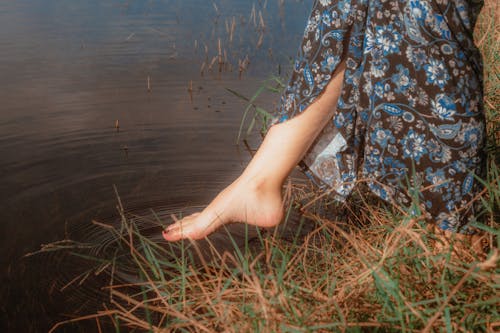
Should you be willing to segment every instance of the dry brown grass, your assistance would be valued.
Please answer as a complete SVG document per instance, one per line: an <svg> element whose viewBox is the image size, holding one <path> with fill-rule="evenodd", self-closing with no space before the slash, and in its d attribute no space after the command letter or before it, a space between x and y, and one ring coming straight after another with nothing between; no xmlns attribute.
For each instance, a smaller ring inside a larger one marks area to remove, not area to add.
<svg viewBox="0 0 500 333"><path fill-rule="evenodd" d="M326 220L314 215L307 216L316 223L316 228L299 239L282 238L277 232L258 236L255 242L249 242L222 253L216 250L217 245L209 242L203 247L204 256L199 243L184 243L173 249L167 249L145 238L124 212L121 229L106 226L115 238L121 262L105 270L111 277L124 269L135 269L142 282L107 285L110 297L102 312L75 320L95 319L100 327L106 323L150 332L214 332L363 331L449 331L453 332L492 331L500 324L497 310L499 274L497 245L490 243L495 235L486 233L483 242L491 249L488 260L478 258L472 251L456 251L452 244L438 252L433 244L442 241L422 226L418 217L400 216L396 218L381 205L364 206L361 199L356 206L347 207L352 210L363 211L367 219L359 223Z"/></svg>

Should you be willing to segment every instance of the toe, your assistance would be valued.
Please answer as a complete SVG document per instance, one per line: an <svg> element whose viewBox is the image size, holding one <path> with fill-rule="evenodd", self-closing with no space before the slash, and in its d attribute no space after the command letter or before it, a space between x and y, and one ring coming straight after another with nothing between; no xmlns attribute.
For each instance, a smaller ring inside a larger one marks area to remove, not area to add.
<svg viewBox="0 0 500 333"><path fill-rule="evenodd" d="M164 238L168 241L175 241L179 240L183 238L193 238L192 235L196 230L195 225L196 227L196 218L200 213L196 213L182 219L172 224L164 230L162 234Z"/></svg>
<svg viewBox="0 0 500 333"><path fill-rule="evenodd" d="M175 217L176 216L172 214L172 218L174 221L175 222L171 224L164 230L168 232L179 228L182 225L195 218L199 215L200 215L200 212L196 212L183 218L180 220Z"/></svg>
<svg viewBox="0 0 500 333"><path fill-rule="evenodd" d="M187 238L195 240L203 238L212 232L224 222L220 217L212 212L205 210L202 212L195 213L183 218L182 220L176 220L174 215L173 219L177 221L163 231L163 237L168 241L176 241L185 238Z"/></svg>
<svg viewBox="0 0 500 333"><path fill-rule="evenodd" d="M163 237L166 241L173 242L180 240L182 238L180 233L178 230L168 231L164 230L162 234Z"/></svg>

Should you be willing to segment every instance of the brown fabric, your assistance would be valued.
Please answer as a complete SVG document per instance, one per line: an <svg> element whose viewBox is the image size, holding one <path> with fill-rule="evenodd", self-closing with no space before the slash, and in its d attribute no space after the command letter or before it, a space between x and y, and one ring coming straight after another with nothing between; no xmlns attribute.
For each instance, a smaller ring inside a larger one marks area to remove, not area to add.
<svg viewBox="0 0 500 333"><path fill-rule="evenodd" d="M337 66L344 60L347 67L345 74L342 93L334 116L303 160L308 174L323 189L332 191L337 199L344 200L350 193L355 182L361 178L366 180L371 190L383 199L407 207L417 215L420 206L424 206L429 218L444 230L468 232L466 225L478 216L478 206L471 203L483 187L479 180L484 174L484 153L485 123L482 102L482 65L480 55L472 40L472 32L482 2L470 0L352 0L316 0L309 18L290 82L283 95L280 109L272 123L285 121L305 110L324 90Z"/></svg>

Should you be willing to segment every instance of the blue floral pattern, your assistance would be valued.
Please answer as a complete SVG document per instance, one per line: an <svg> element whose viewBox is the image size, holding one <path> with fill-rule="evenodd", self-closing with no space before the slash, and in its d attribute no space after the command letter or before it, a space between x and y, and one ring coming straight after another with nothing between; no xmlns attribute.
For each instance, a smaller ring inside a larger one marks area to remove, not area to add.
<svg viewBox="0 0 500 333"><path fill-rule="evenodd" d="M305 110L322 92L341 62L346 64L342 93L332 120L324 129L302 161L306 172L321 188L331 190L337 199L344 200L350 193L357 179L366 179L370 189L384 200L408 206L416 200L423 205L429 219L445 230L468 232L467 224L476 218L478 207L472 203L483 187L476 177L482 177L485 170L484 157L485 122L482 101L482 60L471 36L482 2L477 0L316 0L306 25L304 36L289 84L282 97L281 106L272 123L285 121ZM417 198L409 188L420 189Z"/></svg>

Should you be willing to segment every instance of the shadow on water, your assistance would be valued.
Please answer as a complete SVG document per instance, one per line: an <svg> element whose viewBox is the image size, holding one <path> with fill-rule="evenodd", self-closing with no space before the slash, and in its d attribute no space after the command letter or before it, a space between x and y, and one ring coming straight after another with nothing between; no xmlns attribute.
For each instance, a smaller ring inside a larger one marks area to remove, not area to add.
<svg viewBox="0 0 500 333"><path fill-rule="evenodd" d="M228 87L250 97L264 78L290 67L290 57L295 54L310 4L302 1L192 0L143 1L99 0L65 2L56 0L39 1L29 0L20 2L0 2L0 98L2 105L0 116L0 202L2 267L1 314L2 331L43 332L59 320L70 317L78 310L92 309L102 296L97 283L74 284L62 293L61 288L80 274L85 263L74 258L70 260L57 252L23 258L24 254L36 251L41 245L67 238L96 241L103 248L110 245L91 220L112 221L116 218L115 184L128 211L144 215L152 208L166 221L171 213L185 212L204 204L241 171L250 155L234 144L245 103L225 91ZM263 95L259 103L271 110L277 100L276 96ZM95 326L68 327L68 331L95 331ZM158 239L160 227L150 232ZM224 66L219 73L220 60Z"/></svg>

